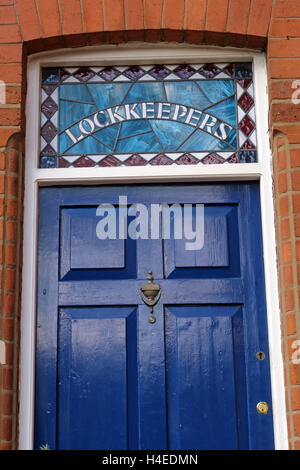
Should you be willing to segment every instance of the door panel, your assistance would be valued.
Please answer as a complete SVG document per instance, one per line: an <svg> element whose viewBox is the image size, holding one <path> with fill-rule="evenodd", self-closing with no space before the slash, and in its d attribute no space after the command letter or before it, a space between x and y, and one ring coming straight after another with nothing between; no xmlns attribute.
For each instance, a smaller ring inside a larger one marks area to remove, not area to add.
<svg viewBox="0 0 300 470"><path fill-rule="evenodd" d="M272 449L273 444L272 412L260 215L259 185L255 183L223 184L209 184L42 188L40 192L37 323L35 447L47 444L54 449ZM150 210L150 204L176 205L182 208L188 203L192 209L191 223L196 224L196 204L204 204L204 246L194 251L185 250L188 239L174 239L175 214L170 227L171 239L126 239L100 240L97 236L97 207L101 204L110 204L118 210L119 195L127 197L128 205L142 203ZM149 323L150 310L140 297L140 288L146 282L149 270L161 288L161 298L154 308L155 324ZM268 401L271 411L266 415L258 415L255 405L260 401ZM255 354L264 350L267 360L258 361Z"/></svg>
<svg viewBox="0 0 300 470"><path fill-rule="evenodd" d="M70 449L95 449L103 447L107 449L127 449L128 443L127 429L130 418L127 408L127 402L135 401L137 382L133 377L137 377L137 350L136 346L137 320L135 309L122 307L116 308L96 308L61 308L59 314L59 328L58 405L59 448Z"/></svg>
<svg viewBox="0 0 300 470"><path fill-rule="evenodd" d="M85 207L79 207L73 208L65 207L61 209L60 218L60 266L61 280L79 280L136 278L136 245L134 241L130 239L106 239L102 240L97 237L96 230L99 219L96 215L97 206ZM118 217L118 209L116 206L116 212Z"/></svg>
<svg viewBox="0 0 300 470"><path fill-rule="evenodd" d="M171 238L163 241L164 251L164 258L165 276L168 278L215 278L234 277L238 276L240 271L238 225L236 205L222 205L216 204L212 205L206 204L204 208L204 243L203 248L196 250L186 250L186 244L191 242L187 238L177 239ZM195 214L193 211L192 222L194 228L196 225Z"/></svg>
<svg viewBox="0 0 300 470"><path fill-rule="evenodd" d="M239 395L246 396L245 355L244 350L242 310L241 306L220 306L186 306L166 308L165 320L166 324L166 361L168 400L169 444L170 449L209 449L212 445L219 449L226 449L247 448L247 441L239 442L243 435L247 436L248 421L246 405L240 408L235 405Z"/></svg>

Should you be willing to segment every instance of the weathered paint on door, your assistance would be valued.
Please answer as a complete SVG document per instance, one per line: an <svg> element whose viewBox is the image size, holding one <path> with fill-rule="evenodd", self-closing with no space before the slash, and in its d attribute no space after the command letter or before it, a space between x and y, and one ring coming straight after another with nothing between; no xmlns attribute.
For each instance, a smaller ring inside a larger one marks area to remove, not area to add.
<svg viewBox="0 0 300 470"><path fill-rule="evenodd" d="M260 214L259 185L254 183L165 185L90 187L53 187L40 189L37 322L35 447L48 444L53 449L273 449L272 413ZM119 195L127 196L128 204L204 204L204 248L196 251L185 251L185 240L131 240L100 240L96 235L96 208L103 203L114 204L118 210ZM156 323L149 323L149 308L140 297L140 288L146 281L149 270L163 291L154 311ZM267 401L271 409L267 415L258 414L256 406L259 401ZM256 355L260 350L266 354L266 360L258 360Z"/></svg>

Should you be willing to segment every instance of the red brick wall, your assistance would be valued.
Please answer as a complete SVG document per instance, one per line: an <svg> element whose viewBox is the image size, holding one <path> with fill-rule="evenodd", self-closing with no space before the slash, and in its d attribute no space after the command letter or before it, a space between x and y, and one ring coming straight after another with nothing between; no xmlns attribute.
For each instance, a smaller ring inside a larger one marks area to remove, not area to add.
<svg viewBox="0 0 300 470"><path fill-rule="evenodd" d="M0 382L1 449L17 448L18 366L19 321L20 309L19 298L21 287L20 268L22 233L22 186L23 180L24 100L26 89L26 57L32 53L60 48L135 41L170 41L223 46L249 47L267 51L268 62L270 103L269 116L274 166L274 191L276 218L277 243L282 329L282 348L284 357L290 449L300 449L300 366L291 362L293 340L300 339L299 296L300 268L300 106L291 102L293 80L300 79L300 2L292 0L52 0L0 0L0 80L5 81L7 88L7 100L5 105L0 105L0 233L2 244L0 252L1 292L0 334L7 347L7 364L1 367Z"/></svg>

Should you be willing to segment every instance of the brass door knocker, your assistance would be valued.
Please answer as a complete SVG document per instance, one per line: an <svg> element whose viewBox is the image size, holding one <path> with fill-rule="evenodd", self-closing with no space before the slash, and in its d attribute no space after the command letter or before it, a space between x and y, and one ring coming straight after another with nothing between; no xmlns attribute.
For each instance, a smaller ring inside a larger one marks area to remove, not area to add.
<svg viewBox="0 0 300 470"><path fill-rule="evenodd" d="M161 296L161 288L159 284L154 284L153 281L154 280L151 270L148 275L148 282L143 285L140 289L140 294L142 299L144 303L150 307L150 314L153 315L153 309L154 307L158 302ZM149 322L154 324L156 320L154 316L150 316L152 317L149 317Z"/></svg>

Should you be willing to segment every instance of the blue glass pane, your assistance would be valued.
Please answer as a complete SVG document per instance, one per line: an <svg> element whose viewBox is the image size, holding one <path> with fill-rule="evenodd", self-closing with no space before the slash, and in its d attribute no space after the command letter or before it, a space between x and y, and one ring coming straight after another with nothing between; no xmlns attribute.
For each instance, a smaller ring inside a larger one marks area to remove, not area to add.
<svg viewBox="0 0 300 470"><path fill-rule="evenodd" d="M44 68L42 71L42 83L47 84L53 83L57 83L59 79L59 69L57 68L51 67L47 68Z"/></svg>
<svg viewBox="0 0 300 470"><path fill-rule="evenodd" d="M122 138L122 137L126 137L140 133L145 132L147 132L151 130L146 120L139 120L137 121L131 121L123 122L121 126L121 129L119 137Z"/></svg>
<svg viewBox="0 0 300 470"><path fill-rule="evenodd" d="M240 162L243 163L252 163L257 161L257 152L255 151L240 151L239 154Z"/></svg>
<svg viewBox="0 0 300 470"><path fill-rule="evenodd" d="M236 117L235 98L233 97L225 100L217 104L206 109L206 112L220 119L221 120L226 122L233 126L236 126Z"/></svg>
<svg viewBox="0 0 300 470"><path fill-rule="evenodd" d="M249 63L236 63L235 66L235 74L237 78L252 78L252 64L251 62Z"/></svg>
<svg viewBox="0 0 300 470"><path fill-rule="evenodd" d="M237 133L236 129L233 129L229 135L225 140L225 142L226 142L230 145L235 149L237 148Z"/></svg>
<svg viewBox="0 0 300 470"><path fill-rule="evenodd" d="M57 157L55 156L42 156L40 160L40 168L56 168L57 166Z"/></svg>
<svg viewBox="0 0 300 470"><path fill-rule="evenodd" d="M76 144L67 151L64 153L67 155L93 154L97 154L110 153L111 152L110 148L104 145L97 140L93 136L89 136L84 139L78 143Z"/></svg>
<svg viewBox="0 0 300 470"><path fill-rule="evenodd" d="M66 85L61 85L60 90L60 98L63 99L67 99L75 101L80 101L89 103L94 104L93 98L91 96L88 90L86 85L80 84L81 85L75 84L64 84Z"/></svg>
<svg viewBox="0 0 300 470"><path fill-rule="evenodd" d="M88 88L99 110L108 107L116 106L122 103L127 92L131 85L131 83L120 83L98 84L89 84Z"/></svg>
<svg viewBox="0 0 300 470"><path fill-rule="evenodd" d="M189 151L220 150L224 151L228 150L232 150L232 148L224 142L201 130L197 129L192 135L178 150Z"/></svg>
<svg viewBox="0 0 300 470"><path fill-rule="evenodd" d="M162 150L154 135L151 131L150 133L140 134L134 137L131 137L126 139L120 140L116 148L116 152L124 153L147 152L158 152Z"/></svg>
<svg viewBox="0 0 300 470"><path fill-rule="evenodd" d="M109 146L112 150L115 148L116 142L117 136L118 138L119 131L121 124L115 124L117 125L110 126L100 131L94 133L93 135L103 142L105 145Z"/></svg>
<svg viewBox="0 0 300 470"><path fill-rule="evenodd" d="M212 103L204 94L196 83L191 81L178 82L165 82L166 93L167 95L168 101L175 103L184 104L201 110L206 107L212 104Z"/></svg>
<svg viewBox="0 0 300 470"><path fill-rule="evenodd" d="M69 127L74 123L96 112L97 108L95 106L87 104L77 103L64 101L60 101L60 129L63 130Z"/></svg>
<svg viewBox="0 0 300 470"><path fill-rule="evenodd" d="M139 102L150 101L166 101L166 97L162 83L152 82L146 83L135 83L130 90L128 94L124 103L133 103L139 101Z"/></svg>
<svg viewBox="0 0 300 470"><path fill-rule="evenodd" d="M154 121L149 121L164 151L175 151L183 142L194 130L191 126L185 125L180 123L167 121L157 120L152 120Z"/></svg>
<svg viewBox="0 0 300 470"><path fill-rule="evenodd" d="M233 80L213 80L209 81L201 80L202 81L197 81L197 83L212 103L216 103L221 100L234 94L234 84Z"/></svg>

